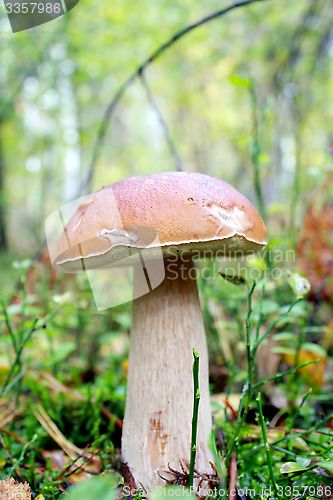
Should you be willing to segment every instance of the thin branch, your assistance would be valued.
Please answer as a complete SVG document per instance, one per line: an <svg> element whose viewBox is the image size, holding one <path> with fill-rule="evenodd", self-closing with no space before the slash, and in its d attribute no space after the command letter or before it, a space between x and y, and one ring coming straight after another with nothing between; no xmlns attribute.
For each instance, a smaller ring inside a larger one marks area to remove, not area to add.
<svg viewBox="0 0 333 500"><path fill-rule="evenodd" d="M104 141L110 119L127 89L135 80L149 65L155 61L168 49L183 37L195 29L206 24L211 21L220 17L235 9L255 3L268 1L266 0L244 0L235 3L223 9L219 10L184 28L171 37L168 41L164 43L145 60L128 78L119 88L107 108L102 119L94 146L92 160L89 167L89 171L86 179L81 187L78 197L83 192L90 189L95 165L100 154L100 151Z"/></svg>
<svg viewBox="0 0 333 500"><path fill-rule="evenodd" d="M166 141L172 156L175 162L176 170L183 171L182 164L181 160L177 152L176 148L169 131L168 127L156 102L149 87L146 79L144 73L140 73L140 79L144 88L148 101L155 113L161 126Z"/></svg>

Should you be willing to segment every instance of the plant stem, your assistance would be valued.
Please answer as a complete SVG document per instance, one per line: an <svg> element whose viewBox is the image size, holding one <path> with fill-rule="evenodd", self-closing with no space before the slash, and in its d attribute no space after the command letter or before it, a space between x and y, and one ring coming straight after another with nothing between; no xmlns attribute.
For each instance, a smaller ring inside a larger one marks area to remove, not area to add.
<svg viewBox="0 0 333 500"><path fill-rule="evenodd" d="M303 398L300 405L297 407L292 418L287 426L288 430L288 432L291 432L291 430L293 427L297 417L298 417L299 414L302 407L312 392L312 388L310 388ZM317 362L320 360L316 360Z"/></svg>
<svg viewBox="0 0 333 500"><path fill-rule="evenodd" d="M308 429L297 432L291 433L286 432L284 436L273 441L270 444L271 447L275 446L285 441L286 441L311 434L314 431L320 433L318 434L323 434L323 432L317 430L324 425L329 422L333 419L333 412L324 419L316 424L312 426ZM242 457L242 461L248 459L252 454L257 452L262 449L265 445L259 445L251 449L252 450ZM331 436L331 433L325 434Z"/></svg>
<svg viewBox="0 0 333 500"><path fill-rule="evenodd" d="M269 335L271 332L279 322L283 319L288 316L288 315L298 302L299 302L304 299L298 299L292 303L289 307L287 311L281 315L274 321L273 322L262 337L260 337L258 341L257 341L252 349L252 356L254 357L258 347Z"/></svg>
<svg viewBox="0 0 333 500"><path fill-rule="evenodd" d="M267 440L266 425L263 415L262 411L261 398L261 394L259 393L256 399L258 403L259 412L262 431L267 460L269 471L275 494L278 495L278 491L277 484L275 479L275 475L273 469L272 460L270 451L270 447Z"/></svg>
<svg viewBox="0 0 333 500"><path fill-rule="evenodd" d="M26 443L22 450L20 455L18 459L13 463L11 468L8 473L8 475L10 478L13 474L17 466L19 468L22 461L26 453L31 446L37 438L38 437L37 434L34 434L34 435L30 442Z"/></svg>
<svg viewBox="0 0 333 500"><path fill-rule="evenodd" d="M261 327L263 320L262 308L263 304L264 297L265 291L265 284L263 284L262 288L262 292L260 296L259 303L259 316L256 331L256 343L259 339L260 327Z"/></svg>
<svg viewBox="0 0 333 500"><path fill-rule="evenodd" d="M294 367L289 370L284 372L280 372L273 376L265 379L253 385L252 389L256 389L261 386L268 382L278 380L276 379L281 378L284 376L289 375L296 372L301 369L309 365L318 363L320 359L316 359L316 360L309 361Z"/></svg>
<svg viewBox="0 0 333 500"><path fill-rule="evenodd" d="M252 389L253 367L253 355L251 351L251 326L252 304L252 296L256 286L255 279L248 295L248 313L246 319L246 341L248 364L248 387L247 391L248 395L248 404L252 396Z"/></svg>
<svg viewBox="0 0 333 500"><path fill-rule="evenodd" d="M3 300L1 300L0 303L2 309L4 314L5 321L10 337L15 353L17 353L18 348L17 346L14 329L13 328L11 323L9 319L7 309Z"/></svg>
<svg viewBox="0 0 333 500"><path fill-rule="evenodd" d="M0 397L4 396L4 395L8 390L9 382L15 371L16 367L19 367L19 374L14 380L18 381L21 380L23 372L21 367L22 367L21 357L24 348L29 341L34 332L38 330L46 328L47 323L57 314L60 309L61 308L57 308L54 312L49 315L41 324L37 326L38 318L33 321L25 337L24 338L25 329L20 334L20 339L18 345L16 342L15 358L10 368L10 370L2 387L0 393ZM9 386L13 387L12 382Z"/></svg>
<svg viewBox="0 0 333 500"><path fill-rule="evenodd" d="M252 399L252 381L253 359L253 355L251 349L251 326L252 304L252 296L256 286L256 282L254 281L248 295L248 313L246 319L246 330L247 344L248 366L248 382L244 385L242 393L243 393L239 406L238 413L238 423L234 437L234 439L229 449L228 453L226 457L226 467L228 467L232 454L237 444L238 438L239 433L245 421L251 399ZM243 407L246 396L247 398L244 410Z"/></svg>
<svg viewBox="0 0 333 500"><path fill-rule="evenodd" d="M226 457L226 462L225 460L226 467L228 467L231 457L232 454L238 442L238 436L241 429L245 421L245 420L247 413L248 407L249 405L247 404L244 411L242 416L238 423L236 430L234 439L229 449L228 453Z"/></svg>
<svg viewBox="0 0 333 500"><path fill-rule="evenodd" d="M21 342L17 351L15 359L12 365L4 383L0 393L0 398L4 395L6 388L15 370L16 366L21 366L21 355L24 348L26 344L30 339L32 335L36 329L35 327L38 320L39 319L35 319L25 339Z"/></svg>
<svg viewBox="0 0 333 500"><path fill-rule="evenodd" d="M192 426L191 449L191 453L189 475L189 487L192 488L193 484L194 472L196 453L197 425L198 425L198 415L200 398L199 385L199 355L197 351L193 347L193 355L194 359L193 366L194 393L194 402L193 409Z"/></svg>

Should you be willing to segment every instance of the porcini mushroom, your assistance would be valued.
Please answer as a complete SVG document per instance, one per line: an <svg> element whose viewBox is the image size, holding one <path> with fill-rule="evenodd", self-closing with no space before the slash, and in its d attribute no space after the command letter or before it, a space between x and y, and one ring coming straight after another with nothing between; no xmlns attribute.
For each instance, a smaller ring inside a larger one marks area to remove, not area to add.
<svg viewBox="0 0 333 500"><path fill-rule="evenodd" d="M132 227L150 227L157 233L165 264L165 279L157 288L133 301L133 315L130 342L126 404L122 440L122 458L128 465L138 486L150 487L165 484L163 478L171 468L177 470L190 459L191 425L193 407L192 348L196 348L200 357L200 398L197 438L196 470L205 475L213 474L212 457L208 444L211 427L208 375L208 355L204 328L196 281L196 269L193 262L193 256L224 254L229 255L257 251L266 244L266 230L260 215L250 202L233 187L221 180L197 173L172 172L125 179L95 193L78 209L69 222L59 244L56 266L67 271L78 270L83 259L85 268L101 267L118 259L123 248L139 248L136 237L128 237ZM134 269L134 294L143 276L139 264ZM109 236L115 233L128 236L114 244ZM115 214L109 201L111 195L116 201L119 213ZM156 256L153 242L146 246L152 259Z"/></svg>

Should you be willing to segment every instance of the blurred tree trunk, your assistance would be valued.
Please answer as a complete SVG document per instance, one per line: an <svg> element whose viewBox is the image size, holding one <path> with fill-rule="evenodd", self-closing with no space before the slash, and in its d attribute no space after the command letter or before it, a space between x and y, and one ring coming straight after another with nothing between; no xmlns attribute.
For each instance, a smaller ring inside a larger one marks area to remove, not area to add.
<svg viewBox="0 0 333 500"><path fill-rule="evenodd" d="M2 138L2 134L3 118L0 114L0 251L7 250L7 241L5 223L5 204L4 183L4 160Z"/></svg>

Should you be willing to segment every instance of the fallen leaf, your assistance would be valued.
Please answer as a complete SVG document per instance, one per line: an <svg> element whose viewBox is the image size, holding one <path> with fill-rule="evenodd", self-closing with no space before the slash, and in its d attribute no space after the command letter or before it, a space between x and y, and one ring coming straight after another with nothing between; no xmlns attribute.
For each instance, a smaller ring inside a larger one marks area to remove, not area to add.
<svg viewBox="0 0 333 500"><path fill-rule="evenodd" d="M284 353L283 358L285 362L292 366L295 366L295 362L296 360L298 365L319 359L318 363L314 363L304 367L297 372L302 373L305 377L307 383L311 386L317 386L321 387L324 383L324 375L326 368L327 360L327 356L325 351L319 346L316 344L305 343L300 350L298 356L297 361L296 359L295 353Z"/></svg>
<svg viewBox="0 0 333 500"><path fill-rule="evenodd" d="M303 227L301 231L297 249L298 259L297 265L306 275L311 285L310 298L314 299L317 298L332 301L333 293L333 261L332 257L333 247L333 205L332 201L333 185L333 174L330 173L325 182L320 185L315 191L308 210L304 218Z"/></svg>
<svg viewBox="0 0 333 500"><path fill-rule="evenodd" d="M285 462L280 469L280 472L284 474L288 474L307 470L307 467L305 467L302 465L296 462Z"/></svg>

